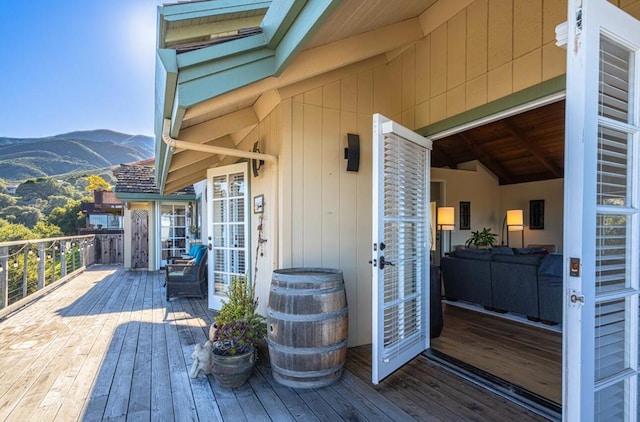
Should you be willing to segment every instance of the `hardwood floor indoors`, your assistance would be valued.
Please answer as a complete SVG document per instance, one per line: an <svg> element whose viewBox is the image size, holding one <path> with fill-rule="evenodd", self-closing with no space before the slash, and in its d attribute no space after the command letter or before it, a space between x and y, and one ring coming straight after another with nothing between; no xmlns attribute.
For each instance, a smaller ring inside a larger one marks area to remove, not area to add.
<svg viewBox="0 0 640 422"><path fill-rule="evenodd" d="M431 340L431 346L435 356L441 356L455 364L460 364L468 371L476 375L487 376L495 383L508 385L508 389L540 404L558 411L562 400L562 334L557 327L543 327L507 318L503 315L481 310L473 310L453 304L443 303L444 327L440 336Z"/></svg>

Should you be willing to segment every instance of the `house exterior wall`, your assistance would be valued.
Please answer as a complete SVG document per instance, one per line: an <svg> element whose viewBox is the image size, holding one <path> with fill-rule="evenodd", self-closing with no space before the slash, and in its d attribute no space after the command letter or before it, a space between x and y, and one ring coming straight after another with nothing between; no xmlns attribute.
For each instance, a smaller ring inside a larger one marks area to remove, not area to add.
<svg viewBox="0 0 640 422"><path fill-rule="evenodd" d="M565 73L566 61L565 50L555 46L555 26L566 20L567 3L563 0L518 1L514 0L476 0L434 31L393 59L389 65L391 101L390 117L410 128L418 129L548 80Z"/></svg>
<svg viewBox="0 0 640 422"><path fill-rule="evenodd" d="M349 346L371 342L371 247L372 113L380 113L416 130L564 74L566 66L565 51L555 45L555 26L566 20L567 1L549 0L525 1L509 0L476 0L420 41L395 54L387 64L365 67L360 63L279 89L280 103L237 147L249 151L258 140L261 152L279 156L278 166L266 164L258 177L251 176L251 197L264 194L263 239L267 240L260 249L258 242L259 215L251 214L251 273L257 268L257 292L262 314L266 311L272 269L293 267L331 267L343 270L349 306ZM446 201L472 200L472 229L477 229L475 223L500 230L502 209L514 201L525 201L487 179L488 209L481 211L484 199L457 198L454 187L458 177L434 168L433 179L447 180ZM347 132L360 135L360 168L358 173L347 173L343 157ZM620 1L621 6L631 14L640 15L640 1ZM469 236L455 231L453 244L461 244ZM536 235L526 237L527 243L551 243Z"/></svg>

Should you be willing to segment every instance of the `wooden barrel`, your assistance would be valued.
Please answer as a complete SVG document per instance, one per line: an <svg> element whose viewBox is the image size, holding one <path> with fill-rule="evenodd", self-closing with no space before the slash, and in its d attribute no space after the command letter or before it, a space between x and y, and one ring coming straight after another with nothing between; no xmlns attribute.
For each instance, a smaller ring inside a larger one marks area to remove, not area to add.
<svg viewBox="0 0 640 422"><path fill-rule="evenodd" d="M267 336L270 360L274 379L282 385L297 388L316 388L326 386L338 380L342 373L346 355L348 328L348 309L342 271L333 269L315 268L293 268L276 270L273 273L267 311Z"/></svg>

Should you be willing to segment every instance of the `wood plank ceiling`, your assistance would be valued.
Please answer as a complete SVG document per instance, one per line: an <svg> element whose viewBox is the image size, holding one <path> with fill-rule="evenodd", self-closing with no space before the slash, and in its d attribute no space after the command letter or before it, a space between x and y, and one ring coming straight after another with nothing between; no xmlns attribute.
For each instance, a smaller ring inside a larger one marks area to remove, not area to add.
<svg viewBox="0 0 640 422"><path fill-rule="evenodd" d="M432 156L432 167L439 167L456 169L460 163L476 160L480 162L497 176L501 185L562 178L564 171L564 146L565 104L564 100L458 133L435 141Z"/></svg>

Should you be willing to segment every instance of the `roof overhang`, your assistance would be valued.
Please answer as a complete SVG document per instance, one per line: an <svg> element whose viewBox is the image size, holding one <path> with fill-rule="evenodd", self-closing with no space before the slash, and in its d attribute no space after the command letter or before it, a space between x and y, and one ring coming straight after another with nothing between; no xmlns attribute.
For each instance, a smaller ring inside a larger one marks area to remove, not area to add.
<svg viewBox="0 0 640 422"><path fill-rule="evenodd" d="M386 63L470 4L473 0L426 0L397 4L390 2L373 7L367 0L292 0L273 2L257 1L233 2L219 0L163 6L158 9L158 46L156 64L156 184L162 192L174 191L204 179L208 168L235 162L238 158L219 153L202 153L209 148L189 149L163 140L163 134L190 147L199 145L227 149L237 148L242 141L283 99L291 97L308 79L328 77L336 72L356 72ZM179 33L200 35L218 28L229 31L257 23L257 16L266 9L258 33L184 52L178 52L174 46ZM232 4L240 10L238 15L230 14Z"/></svg>
<svg viewBox="0 0 640 422"><path fill-rule="evenodd" d="M184 116L189 108L210 99L268 77L278 75L301 49L305 42L331 13L338 4L339 0L288 0L273 4L269 1L249 1L241 2L215 1L170 5L158 8L158 51L156 63L156 119L155 126L156 140L156 180L161 192L167 191L167 174L174 152L162 140L162 128L164 119L171 119L170 134L174 139L180 135ZM191 38L221 26L226 32L255 24L257 15L267 9L260 23L261 32L254 35L179 54L174 50L165 48L168 40L174 43L179 36L179 31ZM178 25L173 29L171 24L178 21L192 21L191 30ZM248 108L244 113L249 119L248 128L255 119ZM173 185L193 183L193 178Z"/></svg>

